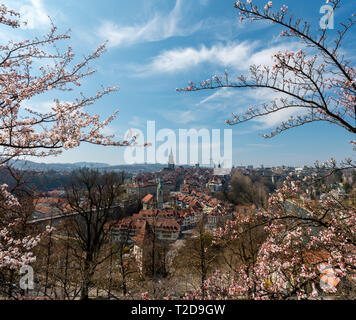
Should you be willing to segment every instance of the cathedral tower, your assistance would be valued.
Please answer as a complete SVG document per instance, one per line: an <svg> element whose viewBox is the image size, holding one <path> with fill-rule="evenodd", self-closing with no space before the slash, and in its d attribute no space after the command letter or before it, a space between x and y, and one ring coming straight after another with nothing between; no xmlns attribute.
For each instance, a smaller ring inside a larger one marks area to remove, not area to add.
<svg viewBox="0 0 356 320"><path fill-rule="evenodd" d="M168 168L169 169L173 170L175 167L174 158L172 150L172 148L169 155Z"/></svg>

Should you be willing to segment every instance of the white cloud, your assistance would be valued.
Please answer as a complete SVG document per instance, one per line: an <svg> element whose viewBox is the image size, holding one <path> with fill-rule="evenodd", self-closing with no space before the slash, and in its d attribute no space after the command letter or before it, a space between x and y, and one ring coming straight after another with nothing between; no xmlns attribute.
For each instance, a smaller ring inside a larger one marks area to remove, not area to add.
<svg viewBox="0 0 356 320"><path fill-rule="evenodd" d="M42 27L46 27L50 25L50 20L41 0L30 0L28 5L21 6L20 8L20 12L22 19L22 20L27 22L27 27L30 29L38 28Z"/></svg>
<svg viewBox="0 0 356 320"><path fill-rule="evenodd" d="M234 42L225 45L221 43L215 44L209 48L204 45L197 49L191 47L174 49L165 51L152 59L149 64L142 66L137 66L136 69L141 76L149 75L153 73L172 73L190 69L204 63L211 63L223 67L231 68L232 73L238 71L247 71L250 65L255 64L271 65L273 61L271 57L274 53L287 49L292 50L297 48L297 44L291 43L284 46L279 45L257 51L258 42L244 42L238 43Z"/></svg>
<svg viewBox="0 0 356 320"><path fill-rule="evenodd" d="M124 46L131 45L136 43L158 41L166 39L175 36L186 36L192 34L201 27L199 23L193 26L187 27L182 27L182 20L184 16L183 10L183 0L176 0L175 8L167 15L164 15L156 13L153 18L146 23L141 25L125 26L120 26L111 21L107 21L102 24L98 30L98 34L100 37L109 41L109 46L115 47L116 46Z"/></svg>
<svg viewBox="0 0 356 320"><path fill-rule="evenodd" d="M179 115L175 120L176 123L185 124L196 121L196 117L192 111L188 110L181 113Z"/></svg>
<svg viewBox="0 0 356 320"><path fill-rule="evenodd" d="M9 9L13 9L21 14L21 21L26 22L28 24L22 28L31 29L44 28L50 26L50 20L46 9L44 5L42 0L3 0L2 3L6 5Z"/></svg>
<svg viewBox="0 0 356 320"><path fill-rule="evenodd" d="M256 124L253 128L257 130L262 130L267 129L278 126L282 121L284 121L288 120L291 116L294 116L301 113L301 110L296 108L290 108L288 109L284 109L277 112L272 113L262 117L254 119L254 121Z"/></svg>
<svg viewBox="0 0 356 320"><path fill-rule="evenodd" d="M237 92L236 92L237 90L227 88L223 88L216 91L212 94L200 101L199 105L205 104L208 102L225 99L227 99L235 96Z"/></svg>
<svg viewBox="0 0 356 320"><path fill-rule="evenodd" d="M39 113L47 113L51 112L53 107L55 106L55 102L53 101L37 101L39 102L31 101L27 101L27 102L23 104L23 107Z"/></svg>
<svg viewBox="0 0 356 320"><path fill-rule="evenodd" d="M269 89L247 89L247 90L228 88L223 88L219 89L212 94L200 101L197 106L200 107L204 107L204 110L210 109L215 110L224 110L228 109L235 114L239 114L246 111L250 107L258 107L264 103L268 103L277 99L278 104L279 99L287 96ZM303 114L303 110L299 108L291 108L278 111L262 117L257 117L251 121L255 124L250 128L253 130L264 130L275 127L292 116L294 116Z"/></svg>
<svg viewBox="0 0 356 320"><path fill-rule="evenodd" d="M292 116L296 116L305 114L305 110L301 108L290 108L286 109L283 109L277 112L271 113L265 116L256 118L254 119L255 125L253 128L257 130L263 130L275 127L279 125L282 121L286 121ZM277 99L277 103L280 105L278 101L281 97L287 98L287 96L269 89L258 89L256 90L250 90L246 91L246 98L250 100L250 105L246 105L246 110L250 106L257 106L263 103L267 103L273 100Z"/></svg>
<svg viewBox="0 0 356 320"><path fill-rule="evenodd" d="M182 110L179 108L176 110L168 109L160 111L160 116L164 117L166 119L177 124L184 125L194 122L199 121L197 120L201 121L204 116L205 115L202 115L201 111L196 109L191 110L188 108L184 109L186 110Z"/></svg>
<svg viewBox="0 0 356 320"><path fill-rule="evenodd" d="M144 126L145 125L147 120L146 120L142 118L137 116L133 116L133 117L128 123L130 126L135 127L139 127L139 128Z"/></svg>
<svg viewBox="0 0 356 320"><path fill-rule="evenodd" d="M153 59L152 62L147 65L137 67L137 70L143 75L153 73L164 73L168 72L171 73L189 69L197 66L203 63L213 63L225 67L231 67L240 69L244 67L244 63L247 59L254 45L254 44L242 43L225 45L218 44L208 48L204 45L197 49L189 47L187 48L181 48L165 51Z"/></svg>

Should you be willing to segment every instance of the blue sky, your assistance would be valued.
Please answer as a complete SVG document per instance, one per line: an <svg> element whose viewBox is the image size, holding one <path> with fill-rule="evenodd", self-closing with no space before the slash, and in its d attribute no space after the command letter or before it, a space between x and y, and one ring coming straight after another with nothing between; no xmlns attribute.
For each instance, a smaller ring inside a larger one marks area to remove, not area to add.
<svg viewBox="0 0 356 320"><path fill-rule="evenodd" d="M231 0L104 0L100 1L88 0L73 1L69 0L54 1L50 0L12 0L2 2L23 13L28 22L28 29L9 31L1 27L0 32L1 42L10 37L19 39L45 32L49 29L47 14L52 18L61 31L72 30L71 44L79 57L93 50L105 40L109 40L107 52L91 66L98 70L96 74L84 82L84 92L93 92L101 86L119 86L120 90L98 101L90 110L105 117L119 108L120 114L106 131L122 137L129 128L137 128L145 132L147 120L156 120L156 129L167 128L175 130L182 128L233 129L233 165L294 165L313 164L315 160L323 161L333 157L337 159L354 156L348 141L354 138L343 130L329 124L312 124L288 131L269 140L263 139L259 134L269 132L286 114L280 114L239 126L228 127L224 121L230 118L231 112L242 111L252 105L256 105L273 97L270 92L241 90L222 90L191 93L177 93L174 89L185 87L190 79L196 82L210 78L215 74L222 74L226 68L232 75L246 73L250 64L269 63L270 57L276 51L287 48L298 49L299 43L282 41L277 37L281 30L265 23L239 23L238 14ZM123 148L103 147L83 144L79 148L66 151L59 157L44 159L49 162L65 162L90 161L123 164ZM289 10L311 22L316 28L322 15L318 13L325 0L301 1L286 0L272 2L277 9L283 4L288 5ZM344 7L335 15L335 23L339 23L344 15L356 10L354 0L346 0ZM346 41L345 55L354 61L356 49L352 43L356 41L355 31ZM29 103L35 108L46 108L50 101L49 97L39 97ZM254 0L257 4L264 5L266 1ZM334 36L336 31L330 31L330 37ZM65 100L71 97L61 96Z"/></svg>

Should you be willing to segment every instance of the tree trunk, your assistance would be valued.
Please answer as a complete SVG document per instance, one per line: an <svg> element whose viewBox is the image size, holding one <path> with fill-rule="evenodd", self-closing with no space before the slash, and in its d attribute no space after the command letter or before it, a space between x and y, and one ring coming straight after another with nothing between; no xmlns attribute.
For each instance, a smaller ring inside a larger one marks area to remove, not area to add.
<svg viewBox="0 0 356 320"><path fill-rule="evenodd" d="M84 300L88 300L89 298L89 289L91 277L91 273L90 269L91 265L91 258L88 254L84 263L83 277L82 279L81 298L79 299Z"/></svg>

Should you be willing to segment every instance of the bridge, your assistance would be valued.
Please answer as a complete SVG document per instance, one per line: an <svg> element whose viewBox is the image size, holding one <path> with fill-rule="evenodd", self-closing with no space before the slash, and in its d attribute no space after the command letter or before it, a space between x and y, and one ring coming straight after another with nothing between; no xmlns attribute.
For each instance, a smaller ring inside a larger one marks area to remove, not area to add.
<svg viewBox="0 0 356 320"><path fill-rule="evenodd" d="M52 214L45 217L33 219L27 222L30 225L45 226L50 225L51 227L55 227L64 221L69 218L75 217L79 215L78 213L70 213L68 214L58 214L52 215Z"/></svg>
<svg viewBox="0 0 356 320"><path fill-rule="evenodd" d="M81 215L77 212L72 212L70 213L62 214L64 213L55 214L50 214L47 216L30 220L27 222L29 225L36 226L43 228L47 226L55 227L57 226L66 220L72 218L80 219ZM108 219L109 220L113 219L114 220L118 218L119 209L124 207L122 203L111 208L110 207L110 211Z"/></svg>

